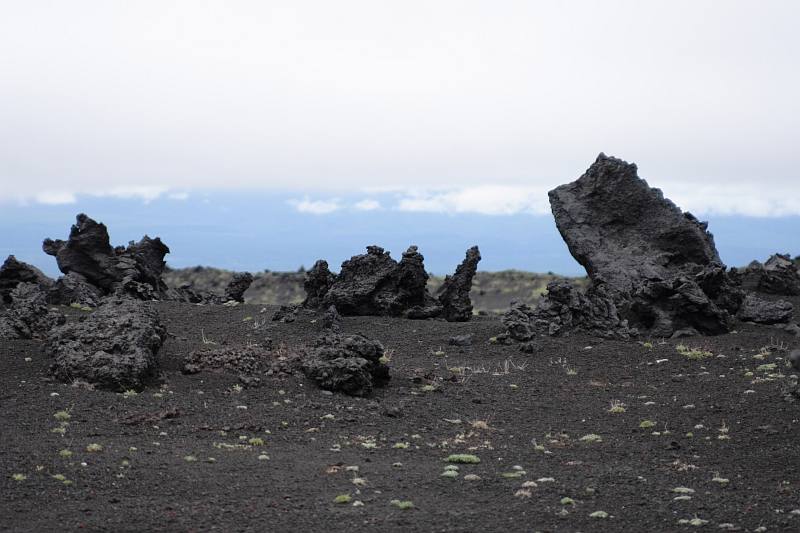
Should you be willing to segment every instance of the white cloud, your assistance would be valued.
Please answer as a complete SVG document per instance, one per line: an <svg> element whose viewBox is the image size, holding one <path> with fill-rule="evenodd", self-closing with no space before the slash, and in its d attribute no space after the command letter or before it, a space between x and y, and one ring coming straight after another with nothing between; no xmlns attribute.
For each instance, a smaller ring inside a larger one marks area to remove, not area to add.
<svg viewBox="0 0 800 533"><path fill-rule="evenodd" d="M509 215L521 213L529 213L538 214L549 213L549 207L546 188L534 187L499 185L488 185L441 191L416 191L407 196L400 199L397 205L398 210L405 211L451 213L474 213L488 215Z"/></svg>
<svg viewBox="0 0 800 533"><path fill-rule="evenodd" d="M109 197L125 199L132 199L130 198L140 199L147 203L152 201L158 198L168 191L168 188L163 186L119 186L108 189L99 191L92 191L90 195L100 197Z"/></svg>
<svg viewBox="0 0 800 533"><path fill-rule="evenodd" d="M186 200L189 198L189 194L186 192L173 192L168 195L168 198L181 201Z"/></svg>
<svg viewBox="0 0 800 533"><path fill-rule="evenodd" d="M371 211L380 209L382 207L380 202L374 199L364 199L354 204L354 209L361 211Z"/></svg>
<svg viewBox="0 0 800 533"><path fill-rule="evenodd" d="M739 215L757 217L800 216L800 188L780 188L760 187L757 183L743 184L728 184L724 185L710 184L673 183L664 189L664 194L684 210L699 215Z"/></svg>
<svg viewBox="0 0 800 533"><path fill-rule="evenodd" d="M329 214L341 209L341 205L338 199L322 200L310 200L307 196L302 200L289 200L289 205L292 205L298 212L319 215Z"/></svg>
<svg viewBox="0 0 800 533"><path fill-rule="evenodd" d="M67 191L44 191L35 195L35 201L41 204L50 205L59 205L72 204L77 201L75 194Z"/></svg>

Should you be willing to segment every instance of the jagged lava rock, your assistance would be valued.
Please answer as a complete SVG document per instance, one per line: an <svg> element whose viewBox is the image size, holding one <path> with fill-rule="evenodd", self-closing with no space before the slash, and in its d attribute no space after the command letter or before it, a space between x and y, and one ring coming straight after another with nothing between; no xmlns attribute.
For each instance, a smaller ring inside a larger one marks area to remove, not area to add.
<svg viewBox="0 0 800 533"><path fill-rule="evenodd" d="M52 286L54 281L34 266L17 260L14 255L9 255L0 268L0 303L11 303L11 292L21 283L32 283L37 285L42 288L48 288Z"/></svg>
<svg viewBox="0 0 800 533"><path fill-rule="evenodd" d="M116 390L138 389L142 387L146 378L154 373L158 366L156 357L165 335L165 330L160 323L157 312L150 304L127 298L122 299L110 298L82 321L71 323L56 329L48 337L47 350L56 360L50 370L57 379L66 382L84 380L100 388Z"/></svg>
<svg viewBox="0 0 800 533"><path fill-rule="evenodd" d="M800 269L788 254L774 254L763 264L757 261L753 262L744 269L731 269L731 277L746 290L778 295L791 296L800 295Z"/></svg>
<svg viewBox="0 0 800 533"><path fill-rule="evenodd" d="M367 254L357 255L343 262L340 273L326 292L322 300L324 308L333 304L342 315L351 316L380 315L399 316L414 306L423 307L430 304L432 300L426 289L428 277L423 265L423 257L413 245L405 252L399 264L380 246L367 246Z"/></svg>
<svg viewBox="0 0 800 533"><path fill-rule="evenodd" d="M774 324L787 323L792 319L793 313L793 304L783 301L770 301L760 298L752 293L748 293L745 297L739 310L737 316L740 320L764 324Z"/></svg>
<svg viewBox="0 0 800 533"><path fill-rule="evenodd" d="M79 274L90 284L98 288L106 295L119 291L125 292L140 299L152 299L161 297L168 290L161 278L165 263L163 259L170 249L157 238L143 237L138 243L130 242L128 246L112 248L106 226L93 220L85 214L79 214L76 218L76 223L72 227L67 241L47 239L43 242L43 250L56 258L60 270L65 274L73 272Z"/></svg>
<svg viewBox="0 0 800 533"><path fill-rule="evenodd" d="M445 319L452 322L461 321L468 321L472 315L472 306L470 296L472 281L476 272L481 257L478 246L474 246L466 252L466 258L457 268L454 274L446 277L437 294L439 302L442 307L442 314Z"/></svg>
<svg viewBox="0 0 800 533"><path fill-rule="evenodd" d="M43 338L53 329L65 322L65 316L59 312L53 311L47 304L46 293L37 283L19 283L9 294L10 305L0 313L0 339L24 339Z"/></svg>
<svg viewBox="0 0 800 533"><path fill-rule="evenodd" d="M381 343L359 334L351 335L343 335L335 333L328 333L319 338L312 346L307 348L302 363L302 370L307 377L315 381L320 388L331 391L336 391L355 396L365 396L370 394L374 387L384 386L390 379L388 366L382 360L384 349Z"/></svg>
<svg viewBox="0 0 800 533"><path fill-rule="evenodd" d="M322 308L324 298L336 278L334 274L330 272L329 267L327 262L323 260L317 260L311 270L306 273L304 281L304 288L306 293L306 297L302 305L309 308Z"/></svg>
<svg viewBox="0 0 800 533"><path fill-rule="evenodd" d="M731 295L725 272L707 225L688 213L684 213L657 189L649 187L646 181L638 177L636 165L602 154L579 179L550 191L549 197L556 224L572 255L586 270L594 286L603 287L614 300L622 318L628 320L633 327L642 328L655 335L668 336L678 329L693 328L703 333L717 334L728 331L731 326L731 313L735 313L741 297ZM712 287L717 294L706 292L705 287Z"/></svg>
<svg viewBox="0 0 800 533"><path fill-rule="evenodd" d="M236 273L225 289L225 298L229 301L235 301L240 303L244 303L244 294L253 282L253 276L248 271L243 273Z"/></svg>

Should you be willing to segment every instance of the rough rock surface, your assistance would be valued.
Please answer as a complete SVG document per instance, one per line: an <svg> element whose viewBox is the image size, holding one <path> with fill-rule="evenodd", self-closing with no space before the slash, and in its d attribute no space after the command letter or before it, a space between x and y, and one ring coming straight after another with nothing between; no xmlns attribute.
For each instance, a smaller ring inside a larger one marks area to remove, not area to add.
<svg viewBox="0 0 800 533"><path fill-rule="evenodd" d="M750 293L745 297L739 310L737 316L740 320L764 324L772 324L787 323L792 319L793 313L793 304L783 301L768 301Z"/></svg>
<svg viewBox="0 0 800 533"><path fill-rule="evenodd" d="M330 272L329 267L327 262L323 260L318 260L311 269L306 274L304 282L304 288L306 293L306 297L303 303L303 307L314 308L322 308L324 298L336 278L334 274Z"/></svg>
<svg viewBox="0 0 800 533"><path fill-rule="evenodd" d="M324 295L323 302L324 307L335 305L338 311L345 316L381 315L400 316L406 309L416 306L424 306L430 297L426 291L427 275L424 269L422 256L413 245L407 250L399 263L379 246L368 246L367 254L357 255L343 262L340 273Z"/></svg>
<svg viewBox="0 0 800 533"><path fill-rule="evenodd" d="M49 331L65 322L64 314L51 310L46 301L46 294L37 283L19 283L9 294L10 303L6 309L0 312L0 339L29 339L45 337Z"/></svg>
<svg viewBox="0 0 800 533"><path fill-rule="evenodd" d="M229 301L236 301L242 303L244 302L244 294L253 282L253 276L248 271L243 273L236 273L231 281L225 289L225 298Z"/></svg>
<svg viewBox="0 0 800 533"><path fill-rule="evenodd" d="M82 275L75 272L71 272L56 280L48 294L48 301L54 304L67 305L74 304L78 304L82 306L97 307L100 303L103 297L103 291L97 287L89 283Z"/></svg>
<svg viewBox="0 0 800 533"><path fill-rule="evenodd" d="M0 304L5 303L11 303L11 292L21 283L32 283L37 285L42 288L48 288L53 285L53 280L47 276L35 267L26 263L17 260L14 255L9 255L0 268Z"/></svg>
<svg viewBox="0 0 800 533"><path fill-rule="evenodd" d="M76 223L72 227L67 241L47 239L43 242L43 250L56 258L59 268L64 274L75 273L80 275L91 285L95 286L105 295L116 293L125 293L140 299L155 299L163 297L168 288L160 278L165 266L164 257L170 250L157 238L143 237L138 243L130 242L127 247L112 247L106 226L93 220L84 214L78 214Z"/></svg>
<svg viewBox="0 0 800 533"><path fill-rule="evenodd" d="M68 382L83 380L98 387L115 390L140 389L146 378L154 373L158 366L156 356L166 332L159 322L158 314L151 305L131 299L111 299L107 300L83 320L57 328L48 336L47 351L56 359L50 371L61 381Z"/></svg>
<svg viewBox="0 0 800 533"><path fill-rule="evenodd" d="M453 276L449 276L440 290L441 297L437 299L431 296L427 289L428 275L424 267L424 258L415 246L410 246L398 263L382 247L372 245L367 247L367 253L355 256L343 262L339 276L331 274L325 261L318 261L307 274L304 285L307 293L303 306L319 309L326 309L333 305L343 316L403 316L416 319L431 318L441 316L452 321L467 321L473 315L469 292L477 263L480 259L478 248L473 246L467 253L467 257Z"/></svg>
<svg viewBox="0 0 800 533"><path fill-rule="evenodd" d="M302 363L302 370L307 377L315 381L320 388L331 391L336 391L355 396L365 396L370 394L374 387L384 386L390 379L388 366L382 361L384 349L380 342L369 339L359 334L353 335L345 335L330 333L322 336L311 346L307 348Z"/></svg>
<svg viewBox="0 0 800 533"><path fill-rule="evenodd" d="M260 384L260 375L264 374L271 364L271 352L269 348L255 345L241 346L226 347L210 350L198 350L190 353L184 360L183 373L192 374L204 371L222 371L237 374L242 382L249 386Z"/></svg>
<svg viewBox="0 0 800 533"><path fill-rule="evenodd" d="M651 187L637 175L637 166L602 154L579 179L550 191L549 197L556 224L572 255L586 269L592 285L583 297L557 287L554 294L547 294L533 315L532 326L554 334L573 327L619 335L630 329L645 330L649 335L669 336L678 331L696 331L705 335L728 332L745 295L734 286L721 262L706 224L683 212L657 189ZM776 308L760 305L751 311L766 313L759 321L774 321ZM523 322L515 312L506 321L512 323Z"/></svg>
<svg viewBox="0 0 800 533"><path fill-rule="evenodd" d="M778 295L791 296L800 295L800 268L788 255L774 254L763 264L757 261L753 262L744 269L731 269L731 277L746 290Z"/></svg>
<svg viewBox="0 0 800 533"><path fill-rule="evenodd" d="M602 288L592 287L585 293L575 289L568 281L555 281L548 284L547 292L540 300L536 307L525 305L513 305L504 315L501 320L507 331L506 335L514 340L524 342L532 340L540 333L546 333L553 336L567 334L573 330L583 330L603 337L627 339L638 332L629 327L627 321L621 318L613 298L604 293Z"/></svg>
<svg viewBox="0 0 800 533"><path fill-rule="evenodd" d="M330 330L334 332L338 332L341 328L341 316L335 306L331 305L328 309L324 314L322 320L322 325L323 329Z"/></svg>
<svg viewBox="0 0 800 533"><path fill-rule="evenodd" d="M474 246L467 251L465 259L457 268L453 276L447 276L437 295L442 308L443 317L448 321L467 321L471 318L473 310L470 295L474 275L481 257L478 247Z"/></svg>

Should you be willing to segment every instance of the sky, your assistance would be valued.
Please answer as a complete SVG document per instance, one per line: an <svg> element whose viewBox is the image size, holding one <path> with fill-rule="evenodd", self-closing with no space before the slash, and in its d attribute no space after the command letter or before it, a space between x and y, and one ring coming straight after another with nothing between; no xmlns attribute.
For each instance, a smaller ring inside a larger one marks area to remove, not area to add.
<svg viewBox="0 0 800 533"><path fill-rule="evenodd" d="M230 205L250 205L248 198L263 198L270 209L293 211L299 223L325 231L337 215L337 224L364 224L364 213L399 225L419 214L432 226L454 216L503 233L513 217L548 216L547 190L579 177L601 151L639 164L640 174L683 208L710 220L781 218L797 236L800 211L800 98L800 31L800 3L793 1L690 0L452 1L168 1L0 1L0 210L16 214L12 226L37 227L37 217L112 205L144 214L150 204L199 206L198 202L225 197ZM748 245L752 257L762 250L757 236ZM800 244L793 236L784 249L797 250ZM124 222L113 210L107 221Z"/></svg>

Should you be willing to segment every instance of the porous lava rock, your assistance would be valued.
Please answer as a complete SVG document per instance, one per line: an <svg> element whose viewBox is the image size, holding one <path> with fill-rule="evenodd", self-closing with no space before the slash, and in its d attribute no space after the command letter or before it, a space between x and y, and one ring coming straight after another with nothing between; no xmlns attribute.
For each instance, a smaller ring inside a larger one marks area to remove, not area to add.
<svg viewBox="0 0 800 533"><path fill-rule="evenodd" d="M586 331L602 337L626 339L637 334L636 330L629 327L627 321L621 318L613 298L606 294L602 288L592 287L586 292L581 292L566 280L549 282L547 292L534 307L524 304L513 304L500 320L508 331L500 339L501 343L508 338L523 342L531 341L540 333L546 333L553 336L567 334L574 330Z"/></svg>
<svg viewBox="0 0 800 533"><path fill-rule="evenodd" d="M303 303L303 307L314 308L322 308L324 298L336 278L336 277L329 269L328 263L324 260L318 260L310 270L306 273L304 281L304 288L306 293L306 297Z"/></svg>
<svg viewBox="0 0 800 533"><path fill-rule="evenodd" d="M48 301L54 304L66 305L77 304L81 306L96 307L99 305L104 295L102 290L88 282L85 277L76 272L69 272L69 273L57 279L48 292Z"/></svg>
<svg viewBox="0 0 800 533"><path fill-rule="evenodd" d="M792 318L793 314L793 304L781 300L777 301L770 301L759 297L752 293L748 293L744 299L737 314L737 318L743 321L753 322L763 324L780 324L789 322Z"/></svg>
<svg viewBox="0 0 800 533"><path fill-rule="evenodd" d="M117 390L140 389L157 368L157 354L165 336L165 331L153 306L147 303L128 298L107 298L102 305L81 320L55 329L48 337L46 351L56 359L50 370L56 378L64 382L85 381L99 388Z"/></svg>
<svg viewBox="0 0 800 533"><path fill-rule="evenodd" d="M14 255L9 255L0 268L0 303L11 304L11 292L21 283L31 283L43 288L48 288L52 286L54 281L34 266L17 260Z"/></svg>
<svg viewBox="0 0 800 533"><path fill-rule="evenodd" d="M91 285L98 288L104 295L123 293L139 299L161 299L167 292L167 286L160 277L165 267L164 257L170 250L159 238L153 239L145 235L139 242L131 241L127 247L112 247L106 226L93 220L85 214L79 214L66 241L45 239L42 247L46 254L54 256L62 273L66 274L75 273Z"/></svg>
<svg viewBox="0 0 800 533"><path fill-rule="evenodd" d="M0 313L0 339L28 339L43 338L53 329L65 322L65 315L51 309L47 304L47 294L38 284L22 282L16 285L9 295L10 303Z"/></svg>
<svg viewBox="0 0 800 533"><path fill-rule="evenodd" d="M240 303L244 303L244 294L253 282L253 276L248 271L243 273L236 273L225 289L225 298L229 301L235 301Z"/></svg>
<svg viewBox="0 0 800 533"><path fill-rule="evenodd" d="M638 176L636 165L602 154L577 181L550 190L549 198L556 225L574 258L585 268L591 281L590 289L582 296L557 285L544 296L536 311L522 313L533 317L525 327L517 326L521 321L519 312L512 312L505 321L523 332L526 327L556 334L575 327L598 332L614 332L617 337L640 329L657 336L669 336L678 331L696 331L703 334L719 334L729 331L745 295L736 288L720 259L706 224L683 212L657 189L651 187ZM775 320L775 308L764 305L751 308L764 314L760 321Z"/></svg>
<svg viewBox="0 0 800 533"><path fill-rule="evenodd" d="M384 349L381 343L359 334L345 335L334 333L327 333L322 336L312 345L306 348L301 365L303 373L324 390L339 392L354 396L368 396L374 388L384 386L390 380L389 369L383 359Z"/></svg>
<svg viewBox="0 0 800 533"><path fill-rule="evenodd" d="M437 294L439 302L442 307L442 314L445 319L452 322L461 321L467 321L471 318L473 310L470 295L473 279L477 270L477 266L481 258L479 248L475 246L467 250L465 259L457 268L453 276L447 275Z"/></svg>
<svg viewBox="0 0 800 533"><path fill-rule="evenodd" d="M744 269L731 269L730 275L744 290L787 296L795 296L800 295L800 268L791 258L788 254L773 254L764 264L754 261Z"/></svg>
<svg viewBox="0 0 800 533"><path fill-rule="evenodd" d="M212 349L196 350L185 357L182 372L189 374L193 374L205 371L211 371L231 373L238 375L240 381L250 387L261 383L260 375L264 374L271 364L271 350L267 347L256 345L247 345L245 346L235 346Z"/></svg>
<svg viewBox="0 0 800 533"><path fill-rule="evenodd" d="M472 314L472 308L469 292L480 254L476 246L467 252L465 261L460 265L454 275L449 277L440 290L441 298L435 299L427 290L428 275L424 267L424 258L416 246L410 246L403 254L399 262L380 246L367 246L367 253L355 256L343 262L339 275L331 274L325 261L318 261L307 274L304 285L307 295L303 306L322 310L334 305L338 312L345 316L402 316L416 319L431 318L441 316L450 321L468 321Z"/></svg>

